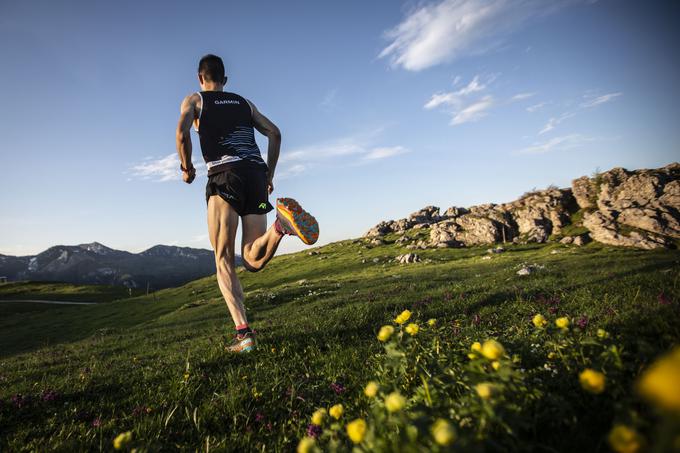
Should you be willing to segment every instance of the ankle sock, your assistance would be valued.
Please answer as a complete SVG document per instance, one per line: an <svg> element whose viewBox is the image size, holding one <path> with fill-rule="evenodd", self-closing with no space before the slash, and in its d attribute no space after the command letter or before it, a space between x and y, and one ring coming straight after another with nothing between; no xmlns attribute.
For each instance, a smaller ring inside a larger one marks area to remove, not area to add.
<svg viewBox="0 0 680 453"><path fill-rule="evenodd" d="M244 324L236 326L237 335L241 336L246 334L252 332L252 331L248 325L247 323L245 324Z"/></svg>

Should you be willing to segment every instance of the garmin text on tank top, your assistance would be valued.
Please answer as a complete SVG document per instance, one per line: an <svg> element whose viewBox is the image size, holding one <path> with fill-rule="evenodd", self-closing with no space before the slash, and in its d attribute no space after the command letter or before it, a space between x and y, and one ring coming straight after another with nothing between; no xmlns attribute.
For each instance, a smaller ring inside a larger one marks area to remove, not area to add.
<svg viewBox="0 0 680 453"><path fill-rule="evenodd" d="M199 118L197 131L199 135L202 154L208 170L208 176L225 169L231 163L239 161L249 161L266 166L255 140L251 107L246 99L234 93L219 91L203 91L198 92L202 100L202 106Z"/></svg>

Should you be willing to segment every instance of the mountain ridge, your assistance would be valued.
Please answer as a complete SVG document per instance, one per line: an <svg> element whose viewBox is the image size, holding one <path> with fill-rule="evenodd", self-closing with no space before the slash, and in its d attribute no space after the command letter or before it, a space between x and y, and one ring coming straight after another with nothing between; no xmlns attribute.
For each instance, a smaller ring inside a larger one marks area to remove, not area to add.
<svg viewBox="0 0 680 453"><path fill-rule="evenodd" d="M155 289L178 286L192 280L215 273L214 252L206 249L158 244L138 253L114 249L94 240L94 242L74 245L54 245L35 255L14 256L0 254L0 275L5 276L10 281L24 280L59 281L77 284L98 284L119 285L131 288L148 287ZM241 264L241 258L237 255L237 264Z"/></svg>

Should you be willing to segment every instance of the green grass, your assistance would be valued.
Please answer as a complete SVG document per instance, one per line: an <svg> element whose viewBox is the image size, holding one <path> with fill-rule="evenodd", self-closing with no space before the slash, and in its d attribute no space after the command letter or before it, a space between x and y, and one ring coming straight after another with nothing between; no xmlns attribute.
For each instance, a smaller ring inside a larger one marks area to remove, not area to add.
<svg viewBox="0 0 680 453"><path fill-rule="evenodd" d="M532 314L554 308L559 315L588 318L588 329L604 328L622 339L627 363L636 370L680 339L679 250L644 251L609 247L594 243L582 248L532 244L507 247L508 251L483 261L487 247L414 251L432 262L400 265L390 261L394 256L413 251L393 244L368 248L360 241L341 241L318 248L318 256L304 252L276 257L263 271L253 274L240 270L250 322L259 331L257 352L234 357L224 352L224 344L233 327L213 276L155 293L95 306L55 308L40 312L4 311L0 325L0 451L57 449L62 451L110 449L117 432L133 431L133 446L156 450L193 450L292 451L304 433L315 408L342 402L348 415L359 416L368 409L358 396L381 364L382 346L374 337L380 326L408 307L419 321L435 318L454 335L483 339L494 335L520 356L532 348L526 327ZM606 451L602 435L582 426L610 427L612 412L594 413L579 411L578 420L552 421L560 430L531 434L530 441L559 450L565 438L583 451ZM546 267L523 278L515 274L521 263L538 263ZM329 384L340 381L348 391L337 396ZM40 400L47 389L57 393L53 401ZM18 405L16 394L28 398Z"/></svg>
<svg viewBox="0 0 680 453"><path fill-rule="evenodd" d="M25 300L29 299L40 300L70 301L93 302L106 302L118 299L129 297L128 289L120 286L98 285L76 285L68 283L56 282L43 282L19 281L0 284L0 300ZM132 295L140 295L144 292L139 289L132 289Z"/></svg>

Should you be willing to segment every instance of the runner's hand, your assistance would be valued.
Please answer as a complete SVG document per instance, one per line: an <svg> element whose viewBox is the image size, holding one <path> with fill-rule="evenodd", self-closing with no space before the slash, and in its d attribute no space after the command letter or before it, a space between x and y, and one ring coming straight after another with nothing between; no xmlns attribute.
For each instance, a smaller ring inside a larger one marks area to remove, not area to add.
<svg viewBox="0 0 680 453"><path fill-rule="evenodd" d="M273 182L272 179L268 179L267 186L268 190L268 194L271 194L273 192L274 188Z"/></svg>
<svg viewBox="0 0 680 453"><path fill-rule="evenodd" d="M194 167L192 167L186 171L182 171L182 175L183 181L187 183L187 184L191 184L194 179L196 175L196 171Z"/></svg>

